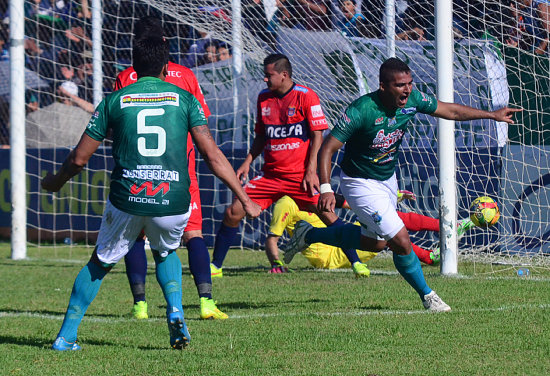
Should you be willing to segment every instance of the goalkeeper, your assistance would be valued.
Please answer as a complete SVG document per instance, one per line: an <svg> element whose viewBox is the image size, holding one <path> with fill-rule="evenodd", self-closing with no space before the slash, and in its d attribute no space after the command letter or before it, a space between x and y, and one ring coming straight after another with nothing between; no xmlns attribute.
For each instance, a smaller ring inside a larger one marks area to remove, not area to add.
<svg viewBox="0 0 550 376"><path fill-rule="evenodd" d="M270 273L283 273L289 271L279 257L277 242L285 230L292 236L295 223L301 219L316 227L326 227L322 221L315 214L299 210L295 202L289 196L285 196L277 201L273 209L273 213L266 242L266 254L271 264ZM346 256L340 248L319 243L313 243L301 253L314 268L328 269L345 268L353 267ZM430 231L439 232L439 220L434 218L415 213L397 212L408 230L415 231ZM437 265L440 260L439 248L432 250L427 250L413 244L413 250L420 260L427 265ZM462 237L468 230L474 226L470 220L464 220L459 222L457 230L458 238ZM358 257L362 263L366 263L376 256L377 252L362 251L357 250ZM415 195L411 192L401 189L398 193L399 202L404 199L415 200ZM349 206L342 195L336 193L336 207L349 209ZM295 254L287 252L284 256L284 261L289 264ZM361 276L356 273L356 277Z"/></svg>

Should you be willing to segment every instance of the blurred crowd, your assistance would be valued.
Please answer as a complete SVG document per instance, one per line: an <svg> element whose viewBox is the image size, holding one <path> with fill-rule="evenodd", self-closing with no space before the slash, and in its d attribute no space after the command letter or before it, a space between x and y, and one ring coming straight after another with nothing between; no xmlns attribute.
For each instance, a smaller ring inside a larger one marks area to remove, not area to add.
<svg viewBox="0 0 550 376"><path fill-rule="evenodd" d="M87 112L93 112L91 17L91 0L25 0L25 63L27 75L36 76L26 95L26 106L28 114L56 103L72 106ZM385 38L385 0L241 0L243 25L268 50L277 50L277 32L282 27L313 31L336 31L347 37ZM208 31L191 27L143 3L127 0L103 0L103 51L104 93L110 92L116 74L131 64L131 43L134 21L144 15L153 14L162 18L170 44L171 60L191 68L232 58L232 45L212 37ZM489 39L497 44L517 47L536 54L547 54L550 25L550 0L453 0L453 26L455 38ZM433 0L396 0L396 40L432 40L435 34ZM0 68L8 70L9 50L9 0L0 0ZM187 5L210 13L226 22L231 22L231 1L186 0ZM4 82L4 91L0 90L0 144L9 144L9 85Z"/></svg>

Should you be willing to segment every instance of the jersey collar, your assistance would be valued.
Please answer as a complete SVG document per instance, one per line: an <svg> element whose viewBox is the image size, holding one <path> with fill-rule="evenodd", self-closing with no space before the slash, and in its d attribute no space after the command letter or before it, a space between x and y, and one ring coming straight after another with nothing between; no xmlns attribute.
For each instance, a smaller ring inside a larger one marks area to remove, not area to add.
<svg viewBox="0 0 550 376"><path fill-rule="evenodd" d="M161 78L150 76L145 76L138 79L137 82L152 81L164 81L160 79Z"/></svg>
<svg viewBox="0 0 550 376"><path fill-rule="evenodd" d="M283 98L288 94L295 88L296 84L294 82L293 84L289 90L283 94L282 95L275 93L275 96L279 98L279 99Z"/></svg>

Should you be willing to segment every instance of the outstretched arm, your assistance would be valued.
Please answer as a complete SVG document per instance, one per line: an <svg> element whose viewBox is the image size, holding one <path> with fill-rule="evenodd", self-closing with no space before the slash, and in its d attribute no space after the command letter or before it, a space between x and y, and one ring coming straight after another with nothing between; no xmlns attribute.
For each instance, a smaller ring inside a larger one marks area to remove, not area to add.
<svg viewBox="0 0 550 376"><path fill-rule="evenodd" d="M332 158L333 154L343 146L343 143L331 135L328 135L323 142L323 143L319 152L319 165L320 181L321 185L326 184L330 184L331 170ZM336 200L333 192L320 193L321 195L318 204L318 210L323 211L334 212L335 204Z"/></svg>
<svg viewBox="0 0 550 376"><path fill-rule="evenodd" d="M83 134L77 146L69 154L57 174L53 175L49 172L47 174L42 180L41 185L43 189L52 192L56 192L60 190L66 182L76 175L82 170L101 143L101 141L97 141L86 134Z"/></svg>
<svg viewBox="0 0 550 376"><path fill-rule="evenodd" d="M514 109L506 107L493 111L486 111L458 104L438 101L438 105L436 111L431 115L450 120L463 121L481 119L490 119L501 122L505 122L510 124L514 123L512 118L514 113L522 111L522 109Z"/></svg>
<svg viewBox="0 0 550 376"><path fill-rule="evenodd" d="M191 128L191 134L195 144L211 171L231 189L237 198L242 204L245 211L250 218L256 218L261 212L261 208L248 197L241 185L232 167L215 143L207 125L200 126Z"/></svg>

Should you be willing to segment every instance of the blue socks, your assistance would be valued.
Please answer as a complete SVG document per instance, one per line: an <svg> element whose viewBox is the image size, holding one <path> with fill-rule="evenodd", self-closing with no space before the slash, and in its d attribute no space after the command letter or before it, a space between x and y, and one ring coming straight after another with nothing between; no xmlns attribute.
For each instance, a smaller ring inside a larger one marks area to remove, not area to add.
<svg viewBox="0 0 550 376"><path fill-rule="evenodd" d="M205 242L202 237L195 237L186 242L186 246L188 250L188 256L190 271L194 278L194 281L200 298L205 297L211 299L212 297L212 285L210 265L210 256Z"/></svg>
<svg viewBox="0 0 550 376"><path fill-rule="evenodd" d="M169 253L165 258L161 257L158 251L152 251L156 266L156 274L157 280L163 292L167 305L167 314L172 313L172 306L183 312L182 303L182 266L179 258L174 250Z"/></svg>
<svg viewBox="0 0 550 376"><path fill-rule="evenodd" d="M361 249L361 227L353 224L346 224L339 226L332 226L325 228L313 228L307 233L305 238L306 242L310 244L319 242L345 249Z"/></svg>
<svg viewBox="0 0 550 376"><path fill-rule="evenodd" d="M74 342L77 338L77 329L87 309L96 296L98 292L104 277L107 273L105 269L90 261L87 265L83 267L77 276L74 283L68 306L62 326L57 337L62 337L69 342Z"/></svg>
<svg viewBox="0 0 550 376"><path fill-rule="evenodd" d="M399 255L393 252L393 260L397 270L404 278L416 291L420 296L423 301L424 296L432 291L428 286L425 280L419 259L413 251L408 255Z"/></svg>
<svg viewBox="0 0 550 376"><path fill-rule="evenodd" d="M231 227L227 226L222 222L216 236L213 254L212 263L218 268L222 268L223 262L234 239L237 234L239 227Z"/></svg>
<svg viewBox="0 0 550 376"><path fill-rule="evenodd" d="M360 262L360 260L357 253L356 248L342 248L343 253L344 253L352 265L356 262ZM335 227L342 226L346 224L347 223L342 220L343 219L337 218L338 219L329 226L330 227Z"/></svg>
<svg viewBox="0 0 550 376"><path fill-rule="evenodd" d="M144 246L145 244L145 239L139 239L124 257L126 268L126 272L134 300L134 304L140 301L145 301L145 286L147 270L147 259Z"/></svg>

